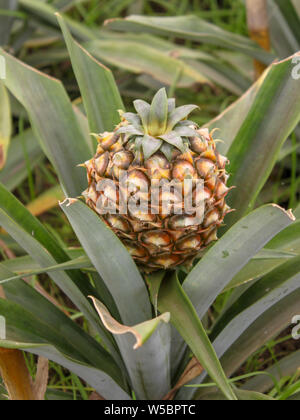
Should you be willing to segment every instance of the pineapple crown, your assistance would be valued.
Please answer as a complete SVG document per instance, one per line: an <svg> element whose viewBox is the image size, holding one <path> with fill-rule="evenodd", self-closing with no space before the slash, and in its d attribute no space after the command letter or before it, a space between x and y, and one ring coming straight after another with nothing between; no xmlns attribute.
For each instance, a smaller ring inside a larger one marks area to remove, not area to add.
<svg viewBox="0 0 300 420"><path fill-rule="evenodd" d="M125 134L128 141L133 142L136 150L142 150L145 159L148 159L159 150L166 156L168 160L172 159L174 148L179 150L184 154L189 148L189 138L199 137L199 133L196 131L198 127L194 122L187 120L188 115L193 111L199 107L195 105L187 105L176 108L175 103L175 99L168 99L166 89L162 88L156 93L151 104L141 100L134 101L134 106L138 114L130 113L123 113L122 117L129 124L121 126L117 131L116 134Z"/></svg>

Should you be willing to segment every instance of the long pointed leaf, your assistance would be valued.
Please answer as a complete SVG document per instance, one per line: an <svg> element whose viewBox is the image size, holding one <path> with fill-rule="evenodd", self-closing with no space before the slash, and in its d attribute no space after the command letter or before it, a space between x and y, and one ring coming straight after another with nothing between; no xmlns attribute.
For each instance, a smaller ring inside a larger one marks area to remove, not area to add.
<svg viewBox="0 0 300 420"><path fill-rule="evenodd" d="M27 341L24 342L20 341L6 340L8 341L0 341L1 347L13 348L20 349L33 354L44 357L62 366L72 372L73 372L85 381L97 391L100 395L109 400L129 400L131 399L129 395L107 375L103 373L100 369L95 368L85 363L72 358L60 352L53 346L41 343L31 343Z"/></svg>
<svg viewBox="0 0 300 420"><path fill-rule="evenodd" d="M89 207L79 200L67 200L60 205L68 218L77 236L92 262L103 279L114 298L124 324L129 325L134 325L147 320L151 318L151 310L147 290L143 280L134 262L124 246L114 233L112 232L96 213L92 211Z"/></svg>
<svg viewBox="0 0 300 420"><path fill-rule="evenodd" d="M76 359L81 362L100 369L99 376L111 376L120 385L124 387L122 372L115 363L109 353L105 350L92 338L80 328L56 307L42 296L33 288L23 281L20 280L13 283L7 284L5 288L6 295L9 301L0 301L0 311L5 316L6 322L6 335L8 340L12 339L21 342L25 339L30 343L36 342L53 345L58 351L62 352L70 358ZM12 275L0 266L0 279ZM4 342L5 347L8 345Z"/></svg>
<svg viewBox="0 0 300 420"><path fill-rule="evenodd" d="M5 45L8 43L13 22L13 18L11 17L4 16L0 16L0 46ZM17 0L0 0L0 9L7 9L11 11L12 11L16 10L17 6Z"/></svg>
<svg viewBox="0 0 300 420"><path fill-rule="evenodd" d="M73 196L80 195L86 186L86 177L83 171L77 165L90 158L90 151L73 110L71 103L67 95L65 90L60 82L27 66L2 50L0 50L6 61L7 72L7 76L4 82L7 87L11 92L22 104L28 112L32 123L32 127L37 135L47 156L55 167L66 193Z"/></svg>
<svg viewBox="0 0 300 420"><path fill-rule="evenodd" d="M171 387L171 373L170 358L171 347L170 325L165 323L160 323L156 330L145 344L137 350L132 350L136 340L130 336L116 336L115 338L128 371L133 389L138 399L147 400L161 400L169 391Z"/></svg>
<svg viewBox="0 0 300 420"><path fill-rule="evenodd" d="M271 54L261 49L253 42L247 38L224 30L195 16L161 17L157 17L137 16L133 15L123 19L113 19L106 22L107 28L119 31L136 32L149 33L186 39L198 42L207 43L242 52L247 54L267 64L269 64L275 57Z"/></svg>
<svg viewBox="0 0 300 420"><path fill-rule="evenodd" d="M260 106L266 103L264 96L268 94L267 91L273 90L273 94L278 96L277 100L268 104L272 121L276 123L282 120L277 116L283 116L282 121L286 122L290 115L286 116L287 108L292 97L297 104L297 90L295 96L291 93L293 86L298 90L298 86L294 83L290 73L287 69L285 74L281 74L282 81L277 80L275 84L275 73L281 73L282 67L287 66L287 61L283 61L271 66L267 69L265 73L244 95L231 105L221 114L205 126L212 130L218 128L216 135L220 137L223 141L218 146L219 151L223 154L227 155L234 142L241 141L238 135L243 125L249 116L255 112L257 101L261 101ZM260 152L264 157L265 155L261 148L264 147L264 139L260 140ZM264 118L264 121L261 121L263 129L263 123L268 121ZM278 119L272 120L276 114ZM255 123L255 129L257 122L253 119ZM290 63L293 58L289 59Z"/></svg>
<svg viewBox="0 0 300 420"><path fill-rule="evenodd" d="M142 143L143 151L145 158L145 159L149 159L153 154L159 150L163 143L163 141L156 138L152 137L148 135L144 135L142 139Z"/></svg>
<svg viewBox="0 0 300 420"><path fill-rule="evenodd" d="M160 399L164 397L171 387L170 368L170 362L169 358L170 352L170 343L169 328L170 314L166 313L155 318L132 327L122 325L112 318L106 307L96 299L92 299L102 321L109 331L115 335L126 364L132 383L134 389L138 398L143 399ZM128 348L134 343L133 349ZM128 336L128 333L132 334L132 338ZM124 335L126 333L126 337L119 337ZM159 352L154 350L159 348Z"/></svg>
<svg viewBox="0 0 300 420"><path fill-rule="evenodd" d="M149 117L149 128L151 135L156 136L160 134L165 132L166 128L167 121L168 115L168 100L166 90L165 88L161 88L154 97L151 106Z"/></svg>
<svg viewBox="0 0 300 420"><path fill-rule="evenodd" d="M165 85L171 85L175 80L179 79L177 83L179 87L186 87L198 83L209 83L209 77L202 74L200 70L174 56L167 54L154 46L144 45L134 40L114 40L108 40L96 40L85 43L85 48L94 56L108 64L114 66L139 74L143 73L151 76Z"/></svg>
<svg viewBox="0 0 300 420"><path fill-rule="evenodd" d="M167 126L168 131L171 131L178 123L184 119L193 111L199 107L196 105L185 105L180 107L176 108L170 113L168 121L168 128Z"/></svg>
<svg viewBox="0 0 300 420"><path fill-rule="evenodd" d="M109 63L134 72L142 72L153 77L157 80L170 84L177 80L177 87L188 86L195 82L209 83L209 80L222 86L239 95L242 93L250 86L252 78L247 74L241 74L239 62L236 69L222 60L222 62L217 58L202 51L179 46L179 45L148 34L122 34L122 40L118 34L110 32L102 32L101 39L87 42L84 46L92 53ZM166 65L169 60L169 66Z"/></svg>
<svg viewBox="0 0 300 420"><path fill-rule="evenodd" d="M164 279L160 288L158 300L158 305L160 312L171 312L171 321L190 347L196 357L212 379L216 382L220 389L229 400L235 400L236 398L232 389L224 373L220 363L194 308L175 276L168 279Z"/></svg>
<svg viewBox="0 0 300 420"><path fill-rule="evenodd" d="M288 24L290 28L298 42L299 47L300 45L300 19L293 4L291 0L274 0Z"/></svg>
<svg viewBox="0 0 300 420"><path fill-rule="evenodd" d="M46 273L61 271L78 269L85 268L92 265L87 257L80 257L76 259L65 263L39 269L30 271L25 271L18 275L11 274L10 277L0 280L0 285L2 285L23 278L41 274Z"/></svg>
<svg viewBox="0 0 300 420"><path fill-rule="evenodd" d="M279 0L267 0L269 12L269 24L272 44L277 53L281 58L285 58L286 56L294 53L300 49L300 42L298 36L299 30L296 26L299 18L294 7L297 5L297 1L292 5L290 0L283 1Z"/></svg>
<svg viewBox="0 0 300 420"><path fill-rule="evenodd" d="M206 254L185 279L183 287L185 291L188 295L196 310L200 319L202 319L219 294L229 285L231 280L252 257L277 233L293 222L292 216L277 206L269 205L257 210L241 220L226 233ZM176 365L183 360L186 349L186 344L175 335L175 343ZM211 261L215 261L215 264L211 265Z"/></svg>
<svg viewBox="0 0 300 420"><path fill-rule="evenodd" d="M69 200L61 205L84 248L106 285L114 299L120 315L122 323L131 326L150 320L152 316L151 306L145 284L132 258L117 237L96 214L90 208L80 201ZM116 340L129 374L133 388L138 398L143 399L161 399L170 389L170 366L169 362L170 348L170 340L169 325L161 325L143 347L135 351L133 349L133 339L129 336L117 336ZM156 352L159 347L160 351Z"/></svg>
<svg viewBox="0 0 300 420"><path fill-rule="evenodd" d="M0 182L5 185L6 188L12 191L24 181L28 175L28 167L26 157L27 157L30 164L30 169L34 169L43 159L44 155L38 141L30 129L12 139L8 152L6 164L0 174Z"/></svg>
<svg viewBox="0 0 300 420"><path fill-rule="evenodd" d="M256 392L252 391L242 390L236 388L235 391L237 397L239 401L275 401L274 399L266 395ZM201 397L197 398L198 400L211 401L219 401L226 400L223 395L219 392L212 391L208 389L206 392L202 392Z"/></svg>
<svg viewBox="0 0 300 420"><path fill-rule="evenodd" d="M228 308L215 325L212 332L213 339L217 337L222 331L223 339L226 335L226 329L232 328L235 329L235 325L249 325L253 319L255 320L259 314L268 309L270 305L274 304L279 300L296 290L300 287L300 255L283 264L269 273L245 292L238 300L235 304ZM244 318L247 322L242 323ZM236 331L241 332L237 327Z"/></svg>
<svg viewBox="0 0 300 420"><path fill-rule="evenodd" d="M65 262L69 260L68 255L60 247L56 240L48 232L35 217L31 215L29 211L22 206L21 203L0 184L0 224L19 244L24 249L36 260L41 267L46 267L53 266L61 262ZM114 351L114 345L111 338L99 322L97 315L87 298L88 295L93 294L93 289L87 281L86 277L75 271L68 272L55 272L49 273L54 282L66 293L76 306L80 309L99 332L107 344Z"/></svg>
<svg viewBox="0 0 300 420"><path fill-rule="evenodd" d="M52 6L52 5L47 2L42 1L38 0L18 0L20 6L32 16L38 17L41 22L43 21L46 22L51 26L58 27L58 25L55 13L59 11ZM94 37L98 35L98 31L94 31L89 28L85 25L73 19L68 16L63 16L70 28L73 35L80 39L85 40L94 39Z"/></svg>
<svg viewBox="0 0 300 420"><path fill-rule="evenodd" d="M299 287L287 296L278 301L278 300L272 305L271 300L269 303L269 309L263 308L263 312L257 312L255 321L252 318L245 322L245 318L241 319L241 323L234 329L227 330L227 332L222 333L214 343L218 356L220 357L225 370L228 375L232 375L249 356L270 340L280 334L283 330L289 326L293 317L297 312L299 307L300 291ZM201 391L195 393L195 389L185 388L180 391L177 397L179 399L188 399L200 395ZM205 378L204 374L192 381L196 384L202 383ZM240 336L236 341L236 335Z"/></svg>
<svg viewBox="0 0 300 420"><path fill-rule="evenodd" d="M261 81L262 85L247 116L230 148L228 156L231 163L229 170L232 175L229 183L238 187L229 195L229 205L238 210L227 217L227 226L229 227L252 208L258 195L268 178L276 162L279 151L300 120L300 84L292 76L294 66L293 57L300 57L300 52L294 56L281 62L274 64Z"/></svg>
<svg viewBox="0 0 300 420"><path fill-rule="evenodd" d="M256 210L241 220L235 225L211 248L197 265L186 278L183 286L186 292L195 306L199 317L202 318L217 297L233 278L263 246L279 232L294 222L294 217L279 207L274 205L268 205ZM214 264L210 263L214 260Z"/></svg>
<svg viewBox="0 0 300 420"><path fill-rule="evenodd" d="M89 122L90 130L97 133L108 131L112 131L120 121L118 110L124 110L124 106L112 73L110 70L97 61L82 47L75 41L74 41L64 20L60 15L57 15L58 21L62 29L74 70L82 96Z"/></svg>

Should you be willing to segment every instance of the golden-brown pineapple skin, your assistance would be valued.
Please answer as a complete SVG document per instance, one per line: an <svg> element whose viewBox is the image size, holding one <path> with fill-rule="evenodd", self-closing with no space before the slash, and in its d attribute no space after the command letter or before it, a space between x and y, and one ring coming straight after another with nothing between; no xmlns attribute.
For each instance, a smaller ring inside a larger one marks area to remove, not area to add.
<svg viewBox="0 0 300 420"><path fill-rule="evenodd" d="M89 161L85 163L89 186L83 194L88 205L97 213L122 241L138 265L145 271L152 271L162 269L173 269L183 264L190 265L195 257L217 238L217 230L230 210L225 200L229 190L226 185L228 177L226 170L227 158L218 153L215 142L207 129L199 129L196 124L183 118L176 123L171 134L168 122L177 112L177 117L184 114L180 107L178 112L172 100L168 100L168 108L164 125L161 117L161 134L151 135L151 129L145 122L142 129L142 118L137 114L124 114L121 123L114 132L99 135L96 155ZM168 191L160 190L154 206L151 186L161 182L170 182L181 187L183 192L186 179L190 180L191 194L194 206L201 200L204 213L200 224L194 214L185 213L183 197L175 188ZM147 203L146 211L142 212L138 209L129 207L133 196L135 201L140 199ZM116 208L115 214L104 211L110 201L114 201ZM166 100L166 96L162 90L156 96L156 107L159 99ZM106 188L99 188L99 182L110 180ZM162 205L164 199L169 199L171 205L166 208ZM119 178L121 174L126 175L126 183L123 185ZM125 201L127 211L122 212L120 207ZM154 103L146 108L151 112ZM139 111L141 101L135 105ZM203 187L199 190L196 186L201 183ZM124 192L124 186L130 187ZM182 139L182 147L178 138ZM168 142L164 141L162 137L166 138Z"/></svg>

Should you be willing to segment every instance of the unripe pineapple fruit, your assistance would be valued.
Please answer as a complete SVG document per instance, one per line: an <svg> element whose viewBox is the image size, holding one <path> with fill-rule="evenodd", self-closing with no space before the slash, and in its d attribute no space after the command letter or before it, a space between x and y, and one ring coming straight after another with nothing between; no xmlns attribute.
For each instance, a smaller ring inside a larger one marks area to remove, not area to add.
<svg viewBox="0 0 300 420"><path fill-rule="evenodd" d="M175 99L168 99L164 88L155 95L151 105L141 100L133 102L137 113L121 113L122 121L115 131L97 136L99 145L95 156L85 164L88 175L88 189L83 193L88 205L97 212L100 216L122 241L140 267L147 271L162 269L171 269L183 264L189 265L200 252L217 239L217 231L229 209L225 202L225 198L229 190L226 185L228 177L226 170L227 158L217 152L215 142L207 129L200 129L194 122L187 120L188 115L198 106L190 105L175 108ZM190 180L190 192L195 209L200 201L202 202L203 216L200 223L190 211L186 214L183 199L184 195L178 193L180 186L183 193L187 188L186 180ZM154 205L151 186L155 182L172 182L175 187L167 191L160 191ZM120 212L120 201L128 203L134 197L135 202L142 201L147 203L146 210L142 211L129 205L127 212ZM126 195L119 176L125 173L127 189ZM106 211L107 203L115 201L115 212ZM104 188L99 188L99 182L111 180ZM162 203L167 197L172 205L166 208ZM203 188L199 191L196 187L197 181L201 181Z"/></svg>

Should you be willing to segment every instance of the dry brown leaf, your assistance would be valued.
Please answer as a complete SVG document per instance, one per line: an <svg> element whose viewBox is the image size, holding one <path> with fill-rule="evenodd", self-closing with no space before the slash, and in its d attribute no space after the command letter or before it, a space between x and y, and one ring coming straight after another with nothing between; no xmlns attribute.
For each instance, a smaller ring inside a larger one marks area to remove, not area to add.
<svg viewBox="0 0 300 420"><path fill-rule="evenodd" d="M44 401L48 383L49 375L49 362L46 358L42 357L39 357L38 361L37 370L35 381L33 385L33 392L37 401Z"/></svg>
<svg viewBox="0 0 300 420"><path fill-rule="evenodd" d="M10 400L17 401L23 401L36 400L33 392L31 380L25 361L23 353L19 350L9 349L0 348L0 373L2 377L9 396Z"/></svg>
<svg viewBox="0 0 300 420"><path fill-rule="evenodd" d="M271 44L269 28L269 23L267 5L267 0L246 0L247 18L249 32L252 39L254 41L264 49L270 52L271 48ZM261 76L266 68L266 65L256 60L254 60L255 71L257 80Z"/></svg>
<svg viewBox="0 0 300 420"><path fill-rule="evenodd" d="M101 395L96 392L93 392L90 396L89 400L92 401L98 401L105 400Z"/></svg>
<svg viewBox="0 0 300 420"><path fill-rule="evenodd" d="M168 313L163 314L156 318L137 325L133 327L127 326L121 324L112 317L105 305L93 297L90 296L99 315L103 323L107 330L114 334L119 335L130 333L136 338L136 342L133 348L135 350L141 347L144 343L154 331L159 323L162 322L168 323L170 320L170 314Z"/></svg>
<svg viewBox="0 0 300 420"><path fill-rule="evenodd" d="M194 357L195 358L192 358L184 372L176 385L163 399L164 400L172 400L179 389L200 375L203 371L203 369L198 360Z"/></svg>

